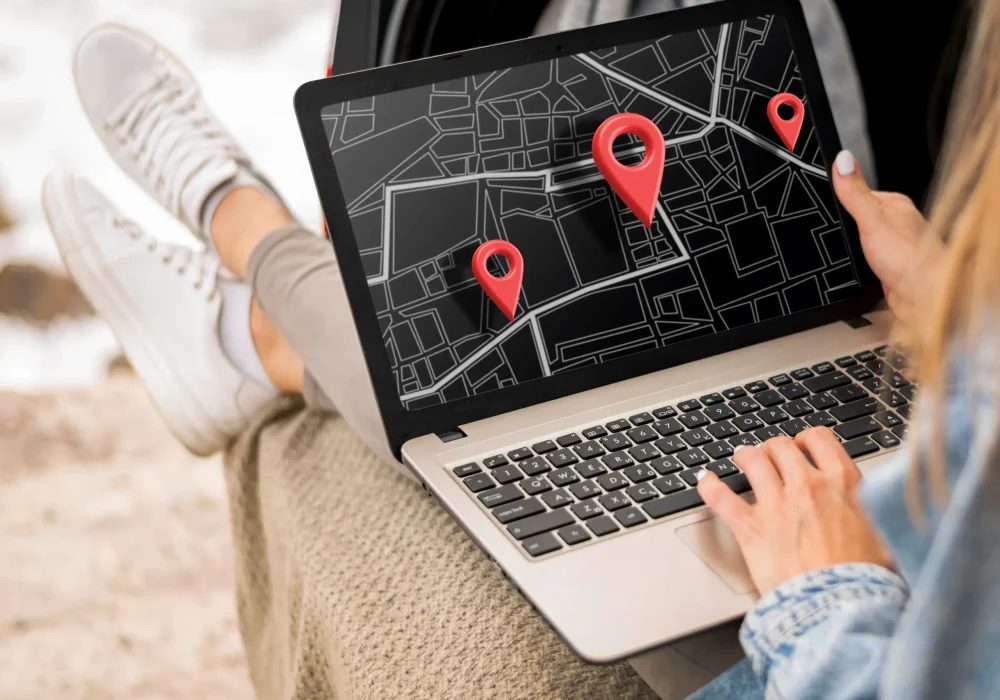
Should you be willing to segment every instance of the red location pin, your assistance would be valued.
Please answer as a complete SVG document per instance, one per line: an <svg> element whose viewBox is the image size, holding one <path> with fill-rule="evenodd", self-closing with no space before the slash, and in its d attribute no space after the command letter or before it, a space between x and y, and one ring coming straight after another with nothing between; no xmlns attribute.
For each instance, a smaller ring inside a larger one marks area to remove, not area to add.
<svg viewBox="0 0 1000 700"><path fill-rule="evenodd" d="M767 110L769 121L789 151L793 151L800 133L804 117L805 110L802 101L795 95L788 93L778 93L769 101ZM782 119L778 113L778 107L785 105L793 107L793 116L787 120Z"/></svg>
<svg viewBox="0 0 1000 700"><path fill-rule="evenodd" d="M631 113L620 113L605 120L595 132L592 143L592 153L596 166L612 188L646 227L651 227L664 170L665 150L664 138L658 127L650 120L642 115ZM615 139L624 134L635 135L644 143L646 153L642 162L634 166L625 166L617 160L612 150Z"/></svg>
<svg viewBox="0 0 1000 700"><path fill-rule="evenodd" d="M511 322L514 318L521 290L524 267L523 257L518 249L508 241L494 239L486 242L479 246L472 257L472 268L475 278L489 297ZM494 255L500 255L506 259L509 269L508 273L502 277L495 277L487 269L486 265L489 258Z"/></svg>

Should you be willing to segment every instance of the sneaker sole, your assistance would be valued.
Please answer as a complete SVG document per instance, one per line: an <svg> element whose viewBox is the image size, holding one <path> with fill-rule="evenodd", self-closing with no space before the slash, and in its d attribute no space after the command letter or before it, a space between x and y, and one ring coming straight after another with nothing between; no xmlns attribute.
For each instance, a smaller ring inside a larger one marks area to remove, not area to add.
<svg viewBox="0 0 1000 700"><path fill-rule="evenodd" d="M73 177L63 174L53 174L44 181L42 196L42 204L56 243L67 269L84 294L111 327L138 376L142 379L153 404L172 433L190 451L198 456L206 457L218 452L229 437L221 431L211 429L213 420L197 399L197 394L184 384L170 368L170 364L146 338L139 315L127 302L126 297L112 284L110 271L96 251L87 226L78 216L79 208L72 190Z"/></svg>

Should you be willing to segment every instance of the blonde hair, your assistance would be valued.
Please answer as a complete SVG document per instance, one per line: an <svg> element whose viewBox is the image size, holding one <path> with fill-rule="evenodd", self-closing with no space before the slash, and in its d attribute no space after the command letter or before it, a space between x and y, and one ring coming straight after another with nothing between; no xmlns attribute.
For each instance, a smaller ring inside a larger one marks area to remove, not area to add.
<svg viewBox="0 0 1000 700"><path fill-rule="evenodd" d="M970 33L963 69L951 112L942 163L933 191L928 239L948 240L941 266L940 287L922 301L922 310L913 317L919 320L907 328L904 343L909 346L913 372L921 384L921 395L928 398L930 409L940 409L946 388L949 352L956 344L975 344L986 320L1000 308L1000 148L996 142L1000 131L1000 0L982 0ZM940 419L927 424L935 451L913 468L906 495L912 513L921 513L920 489L925 476L929 480L930 494L939 505L948 497Z"/></svg>

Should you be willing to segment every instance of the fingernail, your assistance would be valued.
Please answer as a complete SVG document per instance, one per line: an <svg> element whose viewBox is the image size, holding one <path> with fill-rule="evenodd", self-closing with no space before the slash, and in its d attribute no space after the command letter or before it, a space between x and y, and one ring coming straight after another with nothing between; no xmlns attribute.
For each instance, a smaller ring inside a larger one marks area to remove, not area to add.
<svg viewBox="0 0 1000 700"><path fill-rule="evenodd" d="M699 482L709 474L709 473L706 469L702 469L697 472L696 471L695 475L696 482Z"/></svg>
<svg viewBox="0 0 1000 700"><path fill-rule="evenodd" d="M847 150L841 150L835 158L835 166L840 175L850 175L854 173L856 168L855 159L851 152Z"/></svg>
<svg viewBox="0 0 1000 700"><path fill-rule="evenodd" d="M734 454L742 449L746 448L748 446L745 444L742 444L735 446L733 452Z"/></svg>

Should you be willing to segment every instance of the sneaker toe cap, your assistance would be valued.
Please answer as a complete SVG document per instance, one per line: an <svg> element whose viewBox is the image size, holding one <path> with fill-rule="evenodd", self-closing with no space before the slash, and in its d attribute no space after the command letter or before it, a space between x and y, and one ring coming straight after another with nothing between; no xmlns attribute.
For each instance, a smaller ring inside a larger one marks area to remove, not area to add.
<svg viewBox="0 0 1000 700"><path fill-rule="evenodd" d="M131 95L142 89L155 78L158 45L152 40L139 33L118 25L101 25L88 32L77 46L74 58L73 72L80 98L86 111L95 119L105 120Z"/></svg>

